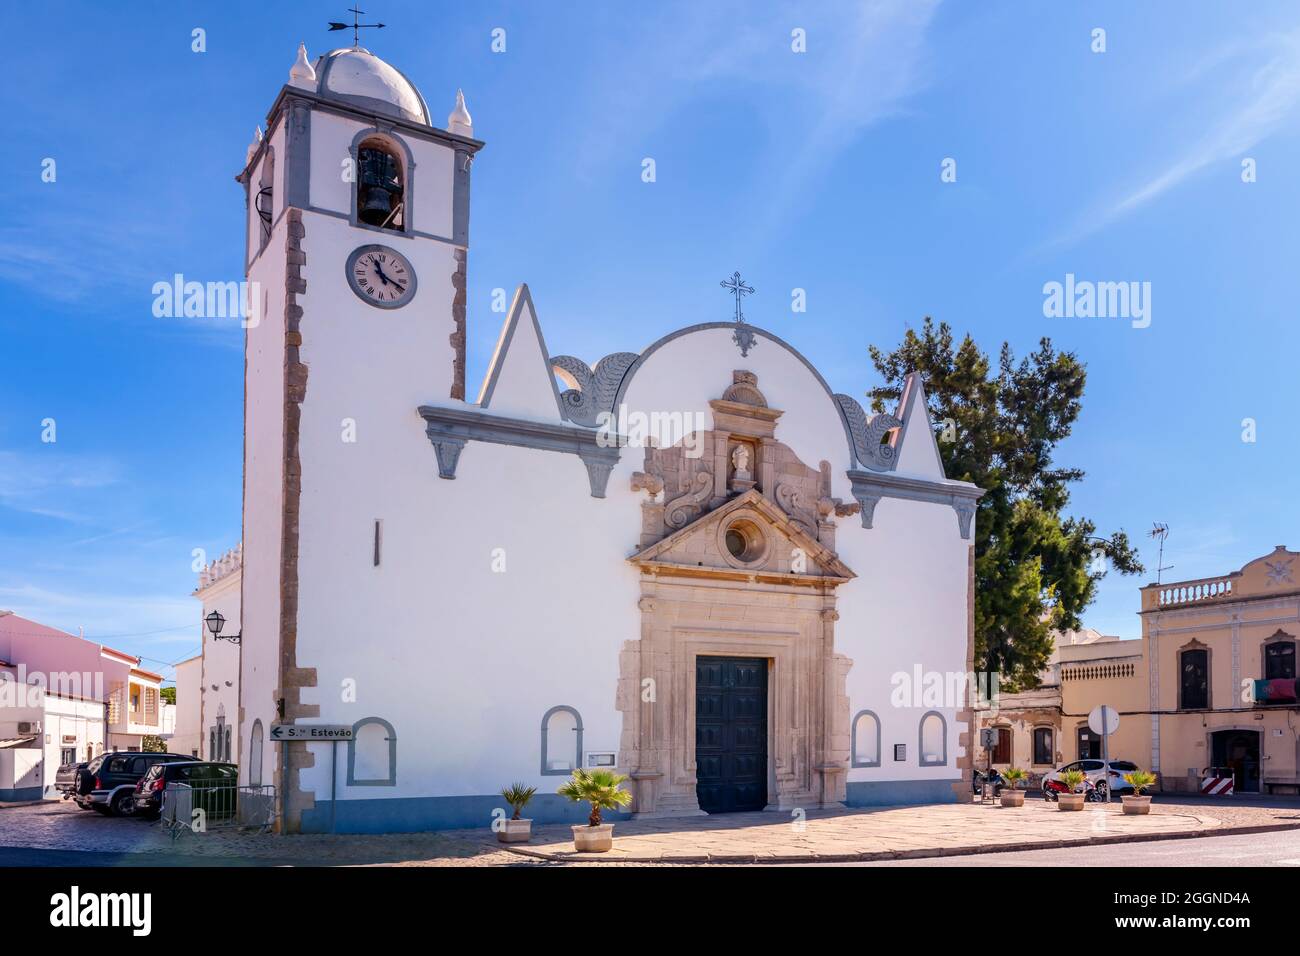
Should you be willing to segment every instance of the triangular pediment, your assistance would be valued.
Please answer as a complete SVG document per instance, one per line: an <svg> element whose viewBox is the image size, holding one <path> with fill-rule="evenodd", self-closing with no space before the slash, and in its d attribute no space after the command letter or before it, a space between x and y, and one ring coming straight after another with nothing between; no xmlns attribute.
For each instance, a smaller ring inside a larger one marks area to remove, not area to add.
<svg viewBox="0 0 1300 956"><path fill-rule="evenodd" d="M686 573L697 575L781 580L791 583L839 584L856 576L835 554L802 529L798 523L757 490L751 489L737 496L664 538L639 550L628 559L633 563L663 573ZM743 538L746 548L732 550Z"/></svg>

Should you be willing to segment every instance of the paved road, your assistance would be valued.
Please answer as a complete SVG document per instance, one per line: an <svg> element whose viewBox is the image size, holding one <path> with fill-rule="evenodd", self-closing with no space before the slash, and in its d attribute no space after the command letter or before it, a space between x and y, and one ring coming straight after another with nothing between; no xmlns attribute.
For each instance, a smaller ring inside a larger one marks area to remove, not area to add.
<svg viewBox="0 0 1300 956"><path fill-rule="evenodd" d="M1273 866L1300 867L1300 830L1245 835L1167 840L1154 842L1067 848L857 864L863 866L1013 867L1019 865L1041 866L1154 867L1229 867L1238 866L1261 867Z"/></svg>

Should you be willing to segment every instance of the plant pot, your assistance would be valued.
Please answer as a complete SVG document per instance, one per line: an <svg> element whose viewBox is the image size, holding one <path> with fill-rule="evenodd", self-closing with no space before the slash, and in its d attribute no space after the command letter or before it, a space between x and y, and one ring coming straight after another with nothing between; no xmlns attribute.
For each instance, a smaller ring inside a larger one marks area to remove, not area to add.
<svg viewBox="0 0 1300 956"><path fill-rule="evenodd" d="M497 831L498 840L503 843L518 843L527 842L531 835L531 819L505 819L502 828Z"/></svg>
<svg viewBox="0 0 1300 956"><path fill-rule="evenodd" d="M602 824L597 826L579 825L572 826L575 848L576 852L605 852L612 849L612 834L615 824Z"/></svg>
<svg viewBox="0 0 1300 956"><path fill-rule="evenodd" d="M1003 790L1000 794L1001 807L1023 807L1025 800L1025 792L1020 790Z"/></svg>
<svg viewBox="0 0 1300 956"><path fill-rule="evenodd" d="M1145 815L1150 813L1151 796L1127 795L1121 797L1123 808L1123 813L1127 815Z"/></svg>
<svg viewBox="0 0 1300 956"><path fill-rule="evenodd" d="M1064 811L1082 811L1084 808L1086 794L1082 793L1063 793L1058 796L1058 809Z"/></svg>

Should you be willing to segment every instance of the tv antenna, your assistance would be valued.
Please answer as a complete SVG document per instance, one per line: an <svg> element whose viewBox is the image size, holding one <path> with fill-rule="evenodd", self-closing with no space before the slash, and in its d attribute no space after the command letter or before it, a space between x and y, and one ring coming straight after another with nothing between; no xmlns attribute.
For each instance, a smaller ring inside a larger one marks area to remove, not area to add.
<svg viewBox="0 0 1300 956"><path fill-rule="evenodd" d="M1159 543L1159 548L1157 566L1157 585L1161 584L1161 575L1163 570L1173 569L1173 565L1167 566L1163 566L1163 549L1165 541L1169 535L1170 531L1169 526L1163 522L1154 522L1152 530L1147 534L1154 539L1158 539Z"/></svg>
<svg viewBox="0 0 1300 956"><path fill-rule="evenodd" d="M366 12L354 6L346 11L354 14L354 20L353 24L347 24L343 22L336 22L332 21L328 23L329 32L343 30L351 27L354 32L354 49L359 48L359 30L363 28L384 28L385 24L381 23L371 24L361 24L358 18Z"/></svg>

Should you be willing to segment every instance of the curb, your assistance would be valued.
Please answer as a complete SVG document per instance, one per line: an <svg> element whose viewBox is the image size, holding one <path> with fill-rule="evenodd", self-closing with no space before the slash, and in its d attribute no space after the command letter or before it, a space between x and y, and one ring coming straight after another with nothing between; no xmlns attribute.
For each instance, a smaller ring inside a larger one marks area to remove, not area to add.
<svg viewBox="0 0 1300 956"><path fill-rule="evenodd" d="M775 854L759 858L756 854L704 854L692 852L669 856L606 855L602 853L569 853L559 854L513 846L501 847L511 853L557 863L599 861L639 864L723 864L727 865L874 862L904 859L922 859L952 856L977 855L1161 841L1300 830L1300 823L1218 826L1177 832L1121 834L1084 838L969 846L947 846L852 853Z"/></svg>

